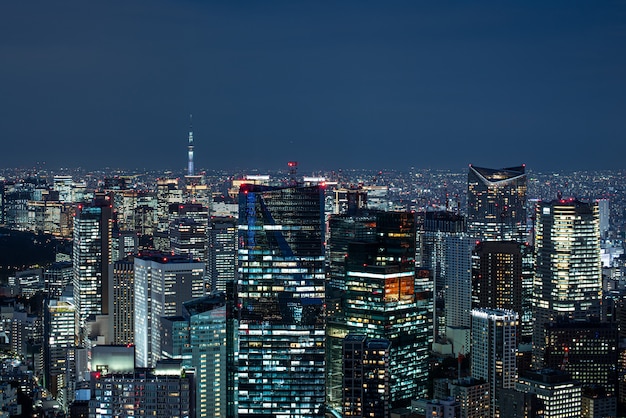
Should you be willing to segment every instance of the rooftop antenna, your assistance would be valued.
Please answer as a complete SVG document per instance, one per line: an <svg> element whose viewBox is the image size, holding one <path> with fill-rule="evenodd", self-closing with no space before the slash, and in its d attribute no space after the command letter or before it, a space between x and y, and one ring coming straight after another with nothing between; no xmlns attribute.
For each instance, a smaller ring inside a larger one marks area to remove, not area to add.
<svg viewBox="0 0 626 418"><path fill-rule="evenodd" d="M194 147L193 142L193 135L192 118L192 114L190 114L189 117L190 120L190 124L188 136L188 176L193 176L194 174L194 170L193 151Z"/></svg>

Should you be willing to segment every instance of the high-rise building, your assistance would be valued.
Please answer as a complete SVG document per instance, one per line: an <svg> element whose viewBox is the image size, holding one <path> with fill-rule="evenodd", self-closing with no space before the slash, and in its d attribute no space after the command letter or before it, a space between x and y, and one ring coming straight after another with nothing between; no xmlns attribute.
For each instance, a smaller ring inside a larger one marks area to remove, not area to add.
<svg viewBox="0 0 626 418"><path fill-rule="evenodd" d="M530 341L532 336L532 288L533 282L532 249L525 243L520 243L513 241L486 241L478 243L474 250L472 282L472 308L481 308L505 309L517 312L520 317L520 337Z"/></svg>
<svg viewBox="0 0 626 418"><path fill-rule="evenodd" d="M51 266L44 270L43 275L47 296L53 299L59 298L62 294L67 286L72 283L73 273L72 262L66 261L54 262Z"/></svg>
<svg viewBox="0 0 626 418"><path fill-rule="evenodd" d="M493 169L478 167L470 165L468 176L468 232L475 238L481 240L510 240L525 241L526 229L526 202L527 180L524 165L520 166L500 169Z"/></svg>
<svg viewBox="0 0 626 418"><path fill-rule="evenodd" d="M499 389L513 389L517 378L517 363L516 359L517 347L517 340L518 314L512 311L500 309L483 309L472 309L471 358L471 374L473 378L483 379L489 383L491 401L490 416L499 418Z"/></svg>
<svg viewBox="0 0 626 418"><path fill-rule="evenodd" d="M533 343L534 349L533 360L536 368L542 365L545 343L545 329L548 324L561 317L579 320L600 316L600 308L602 285L602 272L598 215L598 205L594 203L587 203L572 199L561 199L550 202L542 202L537 205L535 235L536 269L534 284L535 325L533 335Z"/></svg>
<svg viewBox="0 0 626 418"><path fill-rule="evenodd" d="M69 348L75 346L75 330L76 310L74 304L69 300L62 299L60 300L49 299L46 304L44 323L44 348L45 386L50 390L53 396L64 403L67 400L65 395L67 387L66 373L67 371L67 353Z"/></svg>
<svg viewBox="0 0 626 418"><path fill-rule="evenodd" d="M179 205L183 203L183 191L179 186L179 179L159 178L157 181L156 193L157 205L156 215L157 221L157 227L154 236L154 245L155 249L163 251L169 251L169 225L170 221L169 214L169 209L170 205Z"/></svg>
<svg viewBox="0 0 626 418"><path fill-rule="evenodd" d="M185 257L159 252L145 252L137 255L134 259L134 341L136 348L137 363L138 367L153 367L158 360L162 358L162 353L161 317L181 315L183 302L203 295L203 278L205 274L205 267L204 263L193 261Z"/></svg>
<svg viewBox="0 0 626 418"><path fill-rule="evenodd" d="M134 260L132 255L121 260L116 261L109 265L109 269L110 285L109 292L111 296L109 311L111 315L110 321L112 328L110 332L112 344L130 344L134 343L134 295L135 291L134 284Z"/></svg>
<svg viewBox="0 0 626 418"><path fill-rule="evenodd" d="M361 231L354 241L348 242L345 257L344 277L342 286L346 289L340 295L340 309L327 319L327 403L333 408L340 409L342 398L342 341L350 332L363 334L370 338L389 340L391 344L390 353L390 402L392 407L408 406L411 399L425 395L428 376L428 354L432 338L432 279L428 270L415 268L415 215L407 212L368 211L357 214L356 222L366 222L353 230ZM339 222L339 231L345 231L345 222ZM359 235L366 239L359 241Z"/></svg>
<svg viewBox="0 0 626 418"><path fill-rule="evenodd" d="M445 309L446 291L447 287L445 279L446 275L446 237L461 236L466 232L465 220L463 216L449 211L427 211L418 213L416 260L416 266L430 270L433 278L434 300L434 310L433 331L435 340L445 335L446 320Z"/></svg>
<svg viewBox="0 0 626 418"><path fill-rule="evenodd" d="M111 261L111 242L113 226L112 211L112 203L109 196L98 195L91 204L81 204L77 206L74 224L73 259L74 279L74 299L79 319L79 326L83 327L86 320L93 315L107 314L109 306L109 285L108 266Z"/></svg>
<svg viewBox="0 0 626 418"><path fill-rule="evenodd" d="M227 288L227 283L236 283L237 273L237 258L238 238L237 219L233 217L212 217L209 221L208 239L207 276L210 283L210 287L211 291L218 290L216 291L225 292Z"/></svg>
<svg viewBox="0 0 626 418"><path fill-rule="evenodd" d="M610 214L609 199L597 199L599 215L599 226L601 238L606 238L610 227Z"/></svg>
<svg viewBox="0 0 626 418"><path fill-rule="evenodd" d="M475 240L466 235L448 236L445 239L445 281L446 285L445 298L445 307L446 327L463 328L470 328L470 323L472 276L472 251L475 245Z"/></svg>
<svg viewBox="0 0 626 418"><path fill-rule="evenodd" d="M348 214L331 215L329 219L329 234L327 242L327 254L328 276L326 287L326 313L328 319L341 314L341 299L346 289L346 261L348 246L351 242L376 242L376 216L374 212L362 210ZM339 387L339 381L335 387Z"/></svg>
<svg viewBox="0 0 626 418"><path fill-rule="evenodd" d="M238 415L242 418L260 414L266 416L323 416L324 388L324 269L323 188L319 186L276 187L244 184L239 189L239 266L238 289L239 321L238 329L239 347L238 363L239 399Z"/></svg>
<svg viewBox="0 0 626 418"><path fill-rule="evenodd" d="M182 367L195 369L196 417L227 417L226 393L228 389L226 368L227 356L226 317L226 302L225 293L211 295L185 302L183 306L182 316L163 318L164 332L163 344L162 348L164 353L172 357L182 359Z"/></svg>
<svg viewBox="0 0 626 418"><path fill-rule="evenodd" d="M182 255L194 260L198 260L206 263L207 259L207 226L206 222L201 223L190 218L178 218L170 224L170 229L169 233L170 239L170 247L172 252L177 255Z"/></svg>
<svg viewBox="0 0 626 418"><path fill-rule="evenodd" d="M113 234L112 253L112 261L114 262L122 259L137 252L139 245L139 238L136 232L132 231L126 231L114 230Z"/></svg>
<svg viewBox="0 0 626 418"><path fill-rule="evenodd" d="M343 416L355 417L388 418L390 410L390 373L389 369L390 351L390 341L383 339L369 339L364 335L350 334L343 339L343 400L342 404Z"/></svg>

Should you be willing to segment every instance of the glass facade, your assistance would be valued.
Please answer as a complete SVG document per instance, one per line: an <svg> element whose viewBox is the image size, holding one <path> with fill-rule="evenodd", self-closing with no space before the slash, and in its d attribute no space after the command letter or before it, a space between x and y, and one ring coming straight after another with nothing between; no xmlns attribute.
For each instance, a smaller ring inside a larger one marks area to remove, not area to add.
<svg viewBox="0 0 626 418"><path fill-rule="evenodd" d="M527 179L524 166L499 169L492 169L477 167L470 164L468 176L468 231L475 239L484 240L524 240L526 231L526 203Z"/></svg>
<svg viewBox="0 0 626 418"><path fill-rule="evenodd" d="M483 379L489 383L491 398L490 416L494 417L499 416L499 397L500 389L512 389L517 379L517 330L519 322L519 317L517 313L509 310L499 309L475 309L471 311L472 319L471 348L471 374L473 378Z"/></svg>
<svg viewBox="0 0 626 418"><path fill-rule="evenodd" d="M208 239L208 251L207 274L210 283L211 289L225 292L227 287L227 283L235 283L237 274L237 252L238 236L237 219L233 217L212 217L209 222Z"/></svg>
<svg viewBox="0 0 626 418"><path fill-rule="evenodd" d="M332 408L340 409L342 401L342 351L343 339L351 332L365 335L370 338L386 339L391 342L390 355L390 401L392 407L408 406L411 399L426 395L428 375L428 355L432 339L433 292L432 279L428 270L415 270L415 217L413 213L399 212L367 211L368 221L374 234L365 234L366 240L356 239L347 243L343 283L345 290L341 295L340 310L327 320L327 402ZM358 214L359 219L367 219L364 212Z"/></svg>
<svg viewBox="0 0 626 418"><path fill-rule="evenodd" d="M152 367L162 356L162 336L161 317L181 315L183 303L194 298L194 291L202 281L205 273L205 263L189 261L186 257L157 252L141 253L134 258L134 269L135 273L134 288L134 327L135 331L134 340L136 347L136 362L139 367Z"/></svg>
<svg viewBox="0 0 626 418"><path fill-rule="evenodd" d="M239 350L237 363L238 391L238 416L243 417L257 415L280 417L297 416L323 416L324 388L324 269L323 189L319 186L301 187L275 187L243 184L239 192L239 264L238 291L239 322L238 326Z"/></svg>
<svg viewBox="0 0 626 418"><path fill-rule="evenodd" d="M108 266L111 261L112 218L111 216L112 210L109 197L107 196L95 200L92 205L78 205L74 222L73 259L74 279L74 298L81 326L90 315L99 315L108 313L109 291Z"/></svg>
<svg viewBox="0 0 626 418"><path fill-rule="evenodd" d="M545 326L560 317L581 320L600 315L600 308L602 285L602 272L598 207L597 203L586 203L571 199L550 201L537 204L535 233L536 273L533 287L535 311L535 323L533 341L535 349L534 358L535 366L541 366L545 344Z"/></svg>

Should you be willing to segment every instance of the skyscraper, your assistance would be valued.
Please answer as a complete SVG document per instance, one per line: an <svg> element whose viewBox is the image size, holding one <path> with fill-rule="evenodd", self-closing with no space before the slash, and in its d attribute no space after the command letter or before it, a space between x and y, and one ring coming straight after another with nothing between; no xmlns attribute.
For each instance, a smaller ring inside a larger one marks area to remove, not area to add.
<svg viewBox="0 0 626 418"><path fill-rule="evenodd" d="M478 167L470 165L468 176L468 232L475 238L481 240L524 240L526 232L526 202L527 180L525 172L525 165L500 169L493 169Z"/></svg>
<svg viewBox="0 0 626 418"><path fill-rule="evenodd" d="M47 300L44 321L44 347L45 385L51 392L54 397L60 400L65 400L65 391L67 387L66 373L67 369L67 350L76 345L75 336L75 326L76 314L74 304L67 300L53 300Z"/></svg>
<svg viewBox="0 0 626 418"><path fill-rule="evenodd" d="M190 259L201 261L207 263L207 226L206 222L202 223L190 218L185 218L181 217L170 223L170 247L174 254L186 256Z"/></svg>
<svg viewBox="0 0 626 418"><path fill-rule="evenodd" d="M586 203L573 199L562 199L549 202L542 202L537 205L535 234L536 250L536 272L534 286L535 325L533 334L534 362L536 367L541 367L545 346L545 326L560 317L583 320L591 316L599 317L602 285L602 272L600 250L600 239L598 215L598 205L594 203Z"/></svg>
<svg viewBox="0 0 626 418"><path fill-rule="evenodd" d="M109 265L110 288L109 292L112 296L110 302L111 306L109 310L111 314L110 322L111 326L111 338L112 344L117 344L122 345L134 343L134 295L135 291L134 284L134 260L132 255L124 259L119 260Z"/></svg>
<svg viewBox="0 0 626 418"><path fill-rule="evenodd" d="M446 326L458 328L470 328L471 291L472 250L475 244L475 240L465 234L456 236L447 236L445 240L445 275L446 289L445 296Z"/></svg>
<svg viewBox="0 0 626 418"><path fill-rule="evenodd" d="M73 266L74 274L74 300L79 317L79 325L82 326L89 316L107 314L109 306L109 285L108 266L111 261L111 242L113 225L112 214L112 203L109 196L98 195L91 204L78 204L76 211L76 215L74 219Z"/></svg>
<svg viewBox="0 0 626 418"><path fill-rule="evenodd" d="M471 373L472 377L486 380L489 384L491 403L490 412L492 417L499 417L499 395L500 389L513 389L517 378L517 367L516 363L517 343L516 339L518 322L518 316L516 312L500 309L472 309L471 358Z"/></svg>
<svg viewBox="0 0 626 418"><path fill-rule="evenodd" d="M474 262L472 278L472 308L481 308L506 309L516 311L520 317L520 335L530 343L532 335L532 309L531 305L532 297L533 267L530 261L532 249L526 244L513 241L485 241L478 244L474 250Z"/></svg>
<svg viewBox="0 0 626 418"><path fill-rule="evenodd" d="M243 184L239 191L239 275L238 282L239 322L238 330L239 344L238 372L239 376L239 417L246 417L260 414L266 416L323 416L324 390L324 269L323 188L319 186L275 187Z"/></svg>
<svg viewBox="0 0 626 418"><path fill-rule="evenodd" d="M202 296L202 283L205 272L205 263L191 261L186 257L157 252L145 252L137 255L134 259L134 340L136 348L136 361L138 367L153 367L162 356L161 317L181 315L183 302Z"/></svg>
<svg viewBox="0 0 626 418"><path fill-rule="evenodd" d="M433 277L434 300L434 308L433 331L435 339L444 336L446 323L445 306L447 284L445 280L446 276L446 237L460 236L466 233L465 217L449 211L425 211L417 214L417 234L416 263L418 267L429 269Z"/></svg>
<svg viewBox="0 0 626 418"><path fill-rule="evenodd" d="M391 409L390 400L390 374L389 369L390 341L383 339L368 339L365 335L350 334L343 339L343 394L342 411L344 417L354 417L387 418Z"/></svg>
<svg viewBox="0 0 626 418"><path fill-rule="evenodd" d="M166 329L163 335L164 339L162 349L173 358L182 359L182 367L195 369L196 417L226 417L227 376L226 369L227 352L226 333L226 300L224 293L217 293L184 302L182 316L167 317L162 320Z"/></svg>
<svg viewBox="0 0 626 418"><path fill-rule="evenodd" d="M227 283L235 283L237 275L237 247L238 249L237 219L232 217L213 217L209 220L208 241L207 274L211 289L225 292L227 287Z"/></svg>
<svg viewBox="0 0 626 418"><path fill-rule="evenodd" d="M342 351L343 339L351 332L365 335L370 338L390 340L390 403L392 407L408 406L411 399L425 395L428 376L428 353L432 339L432 279L428 270L415 270L415 217L413 213L370 210L356 214L351 230L359 232L346 247L343 284L344 290L340 297L340 311L334 313L327 321L327 401L330 406L338 409L342 401ZM331 230L331 235L345 231L347 218L340 214L339 230ZM346 243L333 241L332 245ZM339 283L341 276L336 276Z"/></svg>

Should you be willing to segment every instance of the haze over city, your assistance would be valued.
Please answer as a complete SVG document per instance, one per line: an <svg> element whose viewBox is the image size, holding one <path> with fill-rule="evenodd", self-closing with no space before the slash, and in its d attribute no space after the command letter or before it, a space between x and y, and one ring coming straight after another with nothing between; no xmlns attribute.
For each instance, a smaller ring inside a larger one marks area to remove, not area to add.
<svg viewBox="0 0 626 418"><path fill-rule="evenodd" d="M0 50L4 59L0 71L0 133L3 145L0 166L29 167L44 162L49 167L98 167L184 169L189 114L193 114L197 168L282 168L287 160L298 160L305 169L365 168L382 169L417 167L463 169L469 163L487 166L508 166L524 162L534 170L623 168L626 98L626 4L622 2L431 2L282 2L148 1L92 3L78 2L8 2L0 6Z"/></svg>

